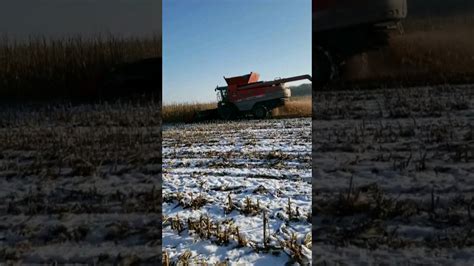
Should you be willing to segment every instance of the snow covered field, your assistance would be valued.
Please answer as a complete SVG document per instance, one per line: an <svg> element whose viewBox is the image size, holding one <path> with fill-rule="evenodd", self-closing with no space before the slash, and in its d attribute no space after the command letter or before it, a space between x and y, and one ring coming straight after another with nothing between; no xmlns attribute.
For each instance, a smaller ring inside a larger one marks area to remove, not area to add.
<svg viewBox="0 0 474 266"><path fill-rule="evenodd" d="M72 263L110 265L114 263L126 265L133 263L156 265L161 262L161 182L161 154L160 105L133 106L120 104L116 105L73 106L65 105L36 108L18 106L0 109L0 263L34 264L39 263Z"/></svg>
<svg viewBox="0 0 474 266"><path fill-rule="evenodd" d="M313 145L313 201L313 248L316 255L314 259L317 264L329 265L340 263L344 264L358 261L363 265L380 263L397 264L451 265L456 260L456 265L474 265L474 218L472 212L474 205L474 86L439 86L430 88L387 89L364 91L359 90L349 91L323 92L314 94Z"/></svg>
<svg viewBox="0 0 474 266"><path fill-rule="evenodd" d="M205 262L210 264L227 262L233 265L283 265L288 262L298 262L303 265L311 262L311 119L296 119L224 122L217 123L164 126L163 135L163 253L164 265L178 261L193 263Z"/></svg>

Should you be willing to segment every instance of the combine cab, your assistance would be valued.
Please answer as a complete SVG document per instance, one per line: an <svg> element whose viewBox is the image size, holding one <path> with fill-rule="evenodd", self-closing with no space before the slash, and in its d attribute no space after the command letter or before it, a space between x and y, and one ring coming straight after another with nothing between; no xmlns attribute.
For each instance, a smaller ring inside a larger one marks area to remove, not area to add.
<svg viewBox="0 0 474 266"><path fill-rule="evenodd" d="M203 111L196 114L196 120L206 120L214 118L218 118L226 120L230 120L247 115L251 115L256 118L260 119L268 117L273 109L284 105L287 100L291 97L291 90L285 86L285 83L305 79L312 81L311 75L304 75L264 82L259 80L259 73L252 72L246 75L226 78L227 86L220 87L216 87L215 91L217 92L218 102L218 108L216 109Z"/></svg>
<svg viewBox="0 0 474 266"><path fill-rule="evenodd" d="M313 0L313 24L315 55L316 61L314 67L317 85L325 85L329 82L337 77L346 59L352 56L388 45L389 35L392 30L401 30L401 26L400 21L407 16L407 4L406 0Z"/></svg>

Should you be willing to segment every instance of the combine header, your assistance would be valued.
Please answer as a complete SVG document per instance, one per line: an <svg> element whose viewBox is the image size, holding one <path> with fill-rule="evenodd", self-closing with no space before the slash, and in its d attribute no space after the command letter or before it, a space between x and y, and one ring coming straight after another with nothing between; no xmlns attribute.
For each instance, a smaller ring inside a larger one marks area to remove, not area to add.
<svg viewBox="0 0 474 266"><path fill-rule="evenodd" d="M268 118L273 109L284 105L287 100L291 97L291 90L285 86L285 83L290 82L307 79L312 81L311 75L303 75L269 81L259 81L259 74L253 71L249 74L240 76L225 78L228 86L216 87L218 102L218 108L209 110L202 111L197 113L194 120L199 121L220 118L220 119L229 120L248 115L252 115L258 119Z"/></svg>

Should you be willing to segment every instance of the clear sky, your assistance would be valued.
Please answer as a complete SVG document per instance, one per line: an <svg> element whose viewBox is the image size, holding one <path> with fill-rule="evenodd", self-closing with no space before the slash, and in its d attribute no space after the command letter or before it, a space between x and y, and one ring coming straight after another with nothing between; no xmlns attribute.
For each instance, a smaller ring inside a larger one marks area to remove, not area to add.
<svg viewBox="0 0 474 266"><path fill-rule="evenodd" d="M261 74L261 80L272 80L278 77L285 77L306 74L311 74L311 0L163 0L163 100L165 104L181 102L208 102L216 100L215 87L225 85L224 77L247 74L253 70Z"/></svg>
<svg viewBox="0 0 474 266"><path fill-rule="evenodd" d="M51 37L62 37L66 35L93 35L107 33L124 36L143 36L161 33L161 0L1 0L0 5L0 35L7 34L14 38L23 39L30 35L39 35Z"/></svg>

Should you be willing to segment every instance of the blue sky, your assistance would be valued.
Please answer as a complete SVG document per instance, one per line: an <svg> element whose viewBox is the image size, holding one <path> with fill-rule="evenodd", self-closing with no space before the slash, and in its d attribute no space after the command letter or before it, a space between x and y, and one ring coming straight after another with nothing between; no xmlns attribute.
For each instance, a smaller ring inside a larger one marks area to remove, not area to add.
<svg viewBox="0 0 474 266"><path fill-rule="evenodd" d="M163 0L163 99L165 104L180 102L208 102L217 100L214 89L217 85L221 86L226 84L223 77L242 75L254 71L261 73L261 80L272 80L278 77L284 77L305 74L311 74L311 0Z"/></svg>

